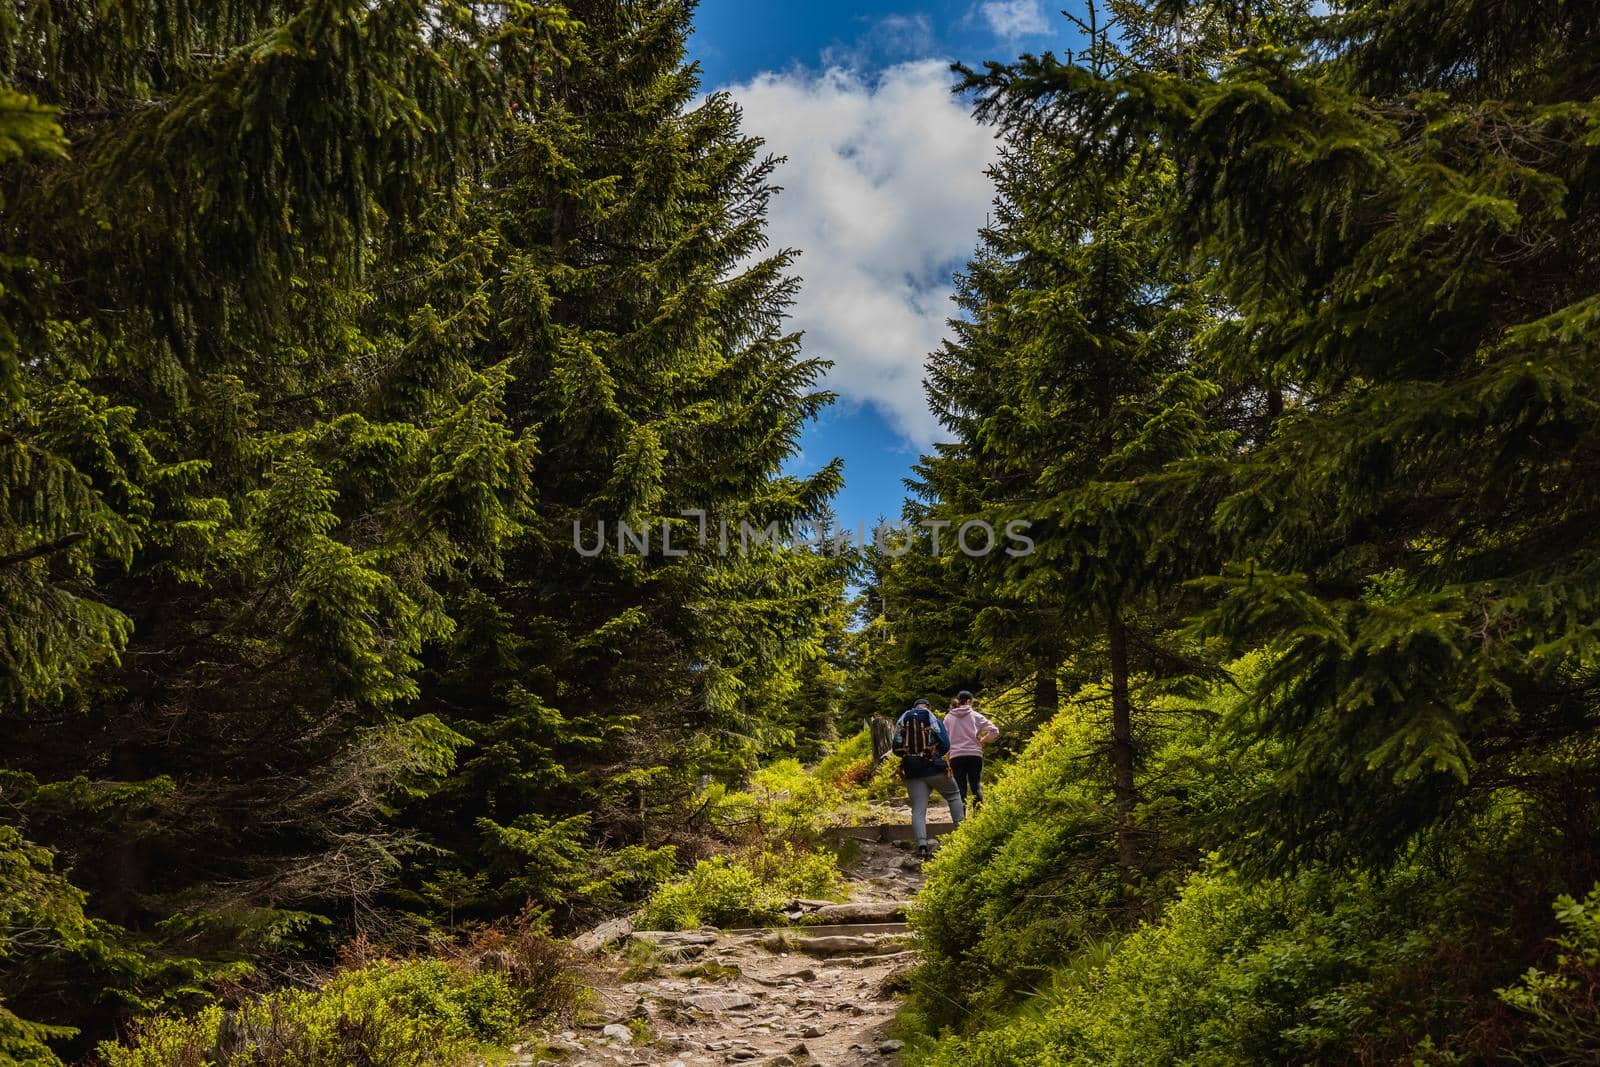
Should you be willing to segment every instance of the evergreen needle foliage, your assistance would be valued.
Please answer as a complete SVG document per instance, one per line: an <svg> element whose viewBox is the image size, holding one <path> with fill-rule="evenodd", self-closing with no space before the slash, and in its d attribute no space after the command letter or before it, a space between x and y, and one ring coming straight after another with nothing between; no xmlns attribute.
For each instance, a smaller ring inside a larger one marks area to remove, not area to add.
<svg viewBox="0 0 1600 1067"><path fill-rule="evenodd" d="M1600 876L1595 530L1600 268L1600 12L1592 3L1363 0L1331 4L1111 0L1075 9L1086 47L963 72L978 113L1006 135L996 214L962 282L963 316L930 364L930 395L954 439L923 460L923 511L945 518L1029 516L1040 550L982 567L892 562L875 574L876 619L891 634L940 603L979 653L970 670L1006 706L1016 688L1039 692L1034 721L1048 720L1061 680L1077 691L938 870L922 923L933 951L920 1006L935 1023L1009 1026L941 1049L942 1063L1580 1062L1595 1046L1579 906ZM882 678L915 675L929 662L914 641L899 640L867 665ZM1563 892L1568 935L1557 958L1547 902ZM985 923L964 926L941 899L984 909ZM1031 985L1042 998L1019 1015L1014 998ZM1548 964L1513 988L1520 961Z"/></svg>
<svg viewBox="0 0 1600 1067"><path fill-rule="evenodd" d="M683 506L758 525L820 515L839 482L837 465L809 477L780 477L804 423L830 400L784 321L796 284L789 250L766 250L765 214L774 166L726 96L704 99L683 51L692 6L679 0L597 0L560 6L512 0L117 0L6 5L0 19L0 522L0 870L8 892L0 961L0 1039L11 1058L52 1063L145 1011L202 998L270 963L321 957L351 933L399 946L542 904L568 922L642 897L672 870L672 841L702 773L738 779L758 757L831 719L844 576L834 559L773 544L747 558L575 553L573 522L675 522L678 544L695 544Z"/></svg>

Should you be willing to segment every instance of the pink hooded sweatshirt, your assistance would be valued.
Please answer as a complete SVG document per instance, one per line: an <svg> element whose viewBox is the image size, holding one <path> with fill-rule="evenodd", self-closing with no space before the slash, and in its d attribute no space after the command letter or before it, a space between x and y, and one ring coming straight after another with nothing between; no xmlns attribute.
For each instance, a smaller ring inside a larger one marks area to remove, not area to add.
<svg viewBox="0 0 1600 1067"><path fill-rule="evenodd" d="M968 703L949 710L944 720L950 743L949 757L983 756L983 744L998 737L999 732L993 723Z"/></svg>

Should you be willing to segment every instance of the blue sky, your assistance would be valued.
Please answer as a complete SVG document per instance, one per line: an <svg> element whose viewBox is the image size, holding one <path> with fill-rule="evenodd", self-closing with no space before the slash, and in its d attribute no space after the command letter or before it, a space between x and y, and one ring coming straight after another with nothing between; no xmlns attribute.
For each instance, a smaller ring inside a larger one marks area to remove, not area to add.
<svg viewBox="0 0 1600 1067"><path fill-rule="evenodd" d="M703 67L706 90L728 89L744 108L746 128L789 159L776 179L785 190L774 202L769 233L776 245L802 251L798 271L805 280L794 321L806 334L807 354L835 361L828 383L842 399L808 431L795 469L813 469L835 456L845 458L847 486L835 505L847 525L898 515L910 466L940 435L920 391L923 359L938 345L950 313L951 274L965 261L988 214L992 191L983 170L996 152L992 133L973 122L966 103L952 95L949 65L1073 46L1075 37L1056 0L701 0L690 50Z"/></svg>

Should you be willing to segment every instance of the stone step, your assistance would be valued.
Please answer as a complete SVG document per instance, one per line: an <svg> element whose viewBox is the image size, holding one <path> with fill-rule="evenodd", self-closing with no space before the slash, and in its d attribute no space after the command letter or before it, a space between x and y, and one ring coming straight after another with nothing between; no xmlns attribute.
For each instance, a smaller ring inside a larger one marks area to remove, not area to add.
<svg viewBox="0 0 1600 1067"><path fill-rule="evenodd" d="M775 935L794 940L810 937L845 935L896 935L909 933L909 925L904 922L885 922L881 923L859 923L826 925L818 924L808 924L789 927L767 928L746 928L729 930L727 935L737 937L766 937Z"/></svg>
<svg viewBox="0 0 1600 1067"><path fill-rule="evenodd" d="M799 937L775 932L766 939L766 945L770 950L796 952L820 957L865 956L897 954L906 947L903 938L892 934L884 936L857 933L806 937Z"/></svg>
<svg viewBox="0 0 1600 1067"><path fill-rule="evenodd" d="M658 946L677 946L694 945L701 946L715 944L720 932L711 928L704 928L699 930L687 931L669 931L631 930L631 936L636 939L647 941Z"/></svg>
<svg viewBox="0 0 1600 1067"><path fill-rule="evenodd" d="M826 925L806 925L790 928L791 933L800 937L817 937L843 935L898 935L909 934L910 928L906 922L883 922L881 923L861 923Z"/></svg>
<svg viewBox="0 0 1600 1067"><path fill-rule="evenodd" d="M835 842L846 840L880 843L911 842L915 840L911 825L906 823L832 827L823 831L823 839ZM947 822L928 822L927 831L930 838L947 835L955 829L954 824Z"/></svg>
<svg viewBox="0 0 1600 1067"><path fill-rule="evenodd" d="M588 932L573 939L571 944L575 950L584 955L595 955L612 945L626 941L633 933L633 923L627 918L618 918L600 924Z"/></svg>
<svg viewBox="0 0 1600 1067"><path fill-rule="evenodd" d="M822 924L878 923L902 922L906 919L909 903L904 901L864 901L826 905L811 912L811 918Z"/></svg>

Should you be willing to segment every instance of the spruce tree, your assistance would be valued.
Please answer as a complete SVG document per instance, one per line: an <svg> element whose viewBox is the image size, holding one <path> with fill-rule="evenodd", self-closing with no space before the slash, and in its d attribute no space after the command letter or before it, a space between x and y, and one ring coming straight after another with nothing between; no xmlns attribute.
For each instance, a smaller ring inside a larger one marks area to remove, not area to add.
<svg viewBox="0 0 1600 1067"><path fill-rule="evenodd" d="M1171 462L1221 451L1230 438L1208 421L1216 390L1200 377L1193 345L1207 314L1181 276L1169 272L1158 225L1170 201L1171 167L1153 144L1118 182L1071 170L1053 140L1039 137L1017 140L996 171L999 194L996 222L983 232L984 246L961 281L960 298L968 317L951 323L954 337L930 362L930 394L956 441L923 464L951 522L986 513L997 523L1025 518L1038 548L1032 554L987 556L972 567L987 601L975 624L995 656L1030 666L1043 662L1036 691L1055 679L1053 665L1071 657L1075 673L1107 680L1107 758L1119 871L1125 886L1134 886L1143 864L1138 845L1139 678L1158 688L1194 672L1190 657L1175 634L1176 587L1201 567L1209 540L1164 506L1138 480ZM1171 521L1151 521L1165 509Z"/></svg>
<svg viewBox="0 0 1600 1067"><path fill-rule="evenodd" d="M492 238L497 281L488 294L493 321L479 342L484 359L509 360L508 420L539 439L530 501L498 577L458 584L450 609L462 625L432 665L423 700L470 742L454 775L414 813L442 856L417 878L435 887L487 877L472 903L478 915L518 907L529 898L566 908L601 906L648 874L644 852L585 860L599 845L660 845L657 814L688 794L700 772L737 776L758 751L792 745L796 671L827 654L819 641L843 592L838 560L778 545L740 551L739 529L818 518L839 477L834 465L807 479L779 476L805 421L829 399L814 386L823 368L782 325L796 286L790 251L767 252L764 225L775 167L724 94L700 100L697 71L683 58L692 5L676 0L594 0L570 6L579 24L563 66L541 81L477 195L476 219ZM618 545L623 522L649 537L649 552ZM577 551L598 541L602 524L606 545L594 556ZM722 523L731 524L730 552L722 553Z"/></svg>
<svg viewBox="0 0 1600 1067"><path fill-rule="evenodd" d="M1270 652L1273 663L1236 728L1283 762L1275 778L1239 807L1242 827L1230 846L1241 859L1276 867L1320 859L1382 862L1435 831L1514 807L1554 846L1563 878L1593 879L1595 704L1593 700L1593 479L1586 476L1594 439L1595 139L1600 20L1592 4L1531 2L1506 19L1473 0L1387 0L1343 5L1330 17L1304 23L1301 41L1264 41L1196 67L1106 75L1043 56L988 75L988 107L1014 126L1048 125L1098 170L1116 174L1136 157L1128 145L1155 136L1176 159L1182 197L1170 230L1231 312L1214 354L1241 379L1277 384L1282 413L1257 450L1190 469L1191 483L1216 494L1212 520L1234 563L1206 585L1205 633Z"/></svg>
<svg viewBox="0 0 1600 1067"><path fill-rule="evenodd" d="M95 518L103 524L111 518L64 463L52 463L38 475L28 469L45 455L28 455L9 429L0 432L9 466L0 476L0 646L0 702L11 703L48 696L97 658L97 650L114 647L124 636L122 619L51 576L62 555L76 550L79 569L91 549L81 531ZM0 968L26 967L38 957L38 942L77 945L90 939L81 894L54 868L51 852L26 840L16 827L0 825ZM24 93L0 88L0 168L63 156L67 145L54 111ZM0 263L0 426L11 427L17 422L23 394L23 362L17 330L28 313L19 306L18 284L38 264L27 257L6 253ZM27 1020L10 1011L0 993L0 1056L13 1063L52 1063L55 1059L46 1042L72 1036L72 1028Z"/></svg>
<svg viewBox="0 0 1600 1067"><path fill-rule="evenodd" d="M39 137L40 120L15 93L25 156L6 162L5 330L0 331L0 650L4 808L86 894L95 935L7 964L0 991L22 1014L105 1027L207 977L238 975L260 954L316 944L330 919L355 920L393 874L407 837L384 820L394 798L441 772L459 738L409 707L422 648L452 631L439 586L461 570L491 566L526 489L527 441L502 418L505 371L441 357L420 343L429 318L471 315L473 288L446 283L450 262L421 263L402 234L478 166L518 89L499 74L508 57L545 57L561 22L536 7L336 0L186 4L131 0L103 5L35 4L0 12L0 74L55 113L62 135ZM404 256L451 305L403 310L394 263Z"/></svg>

